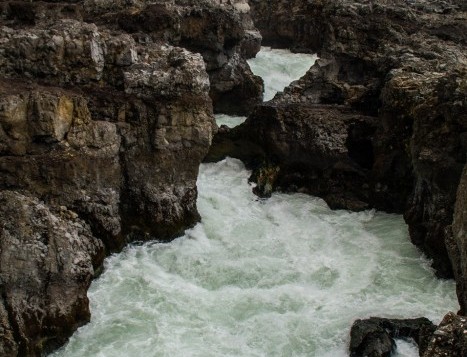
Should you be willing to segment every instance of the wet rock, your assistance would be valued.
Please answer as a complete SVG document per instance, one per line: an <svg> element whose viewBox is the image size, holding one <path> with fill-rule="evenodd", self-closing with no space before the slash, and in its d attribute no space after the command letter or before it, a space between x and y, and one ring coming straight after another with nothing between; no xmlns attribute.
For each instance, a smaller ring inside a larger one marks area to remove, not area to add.
<svg viewBox="0 0 467 357"><path fill-rule="evenodd" d="M49 351L64 343L75 330L90 319L87 290L97 268L102 264L104 249L102 241L93 236L89 226L73 212L66 209L52 211L47 205L33 197L14 191L2 190L0 194L0 215L2 219L0 235L0 280L1 284L0 313L0 351L3 356L30 356Z"/></svg>
<svg viewBox="0 0 467 357"><path fill-rule="evenodd" d="M349 352L352 357L366 356L379 357L389 357L396 349L394 338L408 338L412 339L420 346L426 345L427 336L431 336L436 327L427 318L407 319L391 319L372 317L368 319L355 321L351 328Z"/></svg>
<svg viewBox="0 0 467 357"><path fill-rule="evenodd" d="M434 332L426 349L421 356L426 357L446 356L447 357L459 357L467 355L467 319L464 317L456 315L453 313L448 313Z"/></svg>
<svg viewBox="0 0 467 357"><path fill-rule="evenodd" d="M235 157L246 161L254 170L252 178L258 185L255 191L261 195L270 195L272 190L304 192L325 198L331 208L343 208L360 210L368 208L370 191L367 183L370 172L367 162L373 159L359 154L359 145L365 145L365 138L371 143L371 138L376 129L377 123L374 117L366 116L350 108L342 106L278 103L271 101L260 106L255 110L245 123L227 133L218 133L208 155L209 160L215 155L218 159L227 156ZM259 156L256 161L251 158L253 153ZM264 173L271 172L270 167L274 167L274 175ZM244 141L252 142L245 146ZM251 153L245 153L248 148Z"/></svg>
<svg viewBox="0 0 467 357"><path fill-rule="evenodd" d="M467 78L464 35L467 16L462 2L456 1L346 1L273 1L251 0L252 14L267 43L286 46L298 50L318 52L321 58L302 79L293 83L272 101L255 110L241 131L247 135L251 130L266 136L270 132L281 145L272 145L270 138L259 142L265 157L264 162L279 165L282 179L276 179L275 189L300 190L321 196L334 208L360 209L370 207L403 214L409 226L411 240L431 258L438 275L442 277L452 277L453 273L445 242L449 237L449 227L452 223L457 189L466 158L465 136L467 125L465 90ZM292 128L296 106L316 107L315 111L329 111L335 119L322 121L337 142L322 147L323 152L310 151L317 155L304 161L308 148L321 145L322 139L309 134L303 123L306 117L314 118L316 114L298 115L293 131L277 126L278 121L265 118L272 108L279 113L272 116L288 116ZM343 137L346 145L341 151L356 177L349 177L349 165L330 175L322 169L337 163L331 147L342 147ZM371 119L372 126L350 124L346 130L337 129L349 112ZM298 153L288 148L289 144L300 149ZM309 181L314 189L302 189ZM346 187L341 192L335 191L331 187Z"/></svg>

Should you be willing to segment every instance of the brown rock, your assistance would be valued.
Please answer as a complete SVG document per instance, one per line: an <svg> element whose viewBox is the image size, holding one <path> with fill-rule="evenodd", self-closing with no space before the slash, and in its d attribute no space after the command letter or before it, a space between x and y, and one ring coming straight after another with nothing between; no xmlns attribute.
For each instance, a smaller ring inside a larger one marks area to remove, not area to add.
<svg viewBox="0 0 467 357"><path fill-rule="evenodd" d="M466 317L458 316L451 312L446 315L438 327L434 332L426 350L420 355L424 357L436 357L440 356L451 357L462 357L467 355L467 321Z"/></svg>

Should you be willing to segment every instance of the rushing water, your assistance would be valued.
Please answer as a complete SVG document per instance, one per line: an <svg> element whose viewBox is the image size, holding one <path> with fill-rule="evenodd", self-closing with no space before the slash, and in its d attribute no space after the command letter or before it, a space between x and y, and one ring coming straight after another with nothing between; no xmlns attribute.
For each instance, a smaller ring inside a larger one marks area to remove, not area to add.
<svg viewBox="0 0 467 357"><path fill-rule="evenodd" d="M268 47L263 47L261 51L257 54L255 58L247 60L254 74L262 77L264 82L264 101L268 101L274 97L276 93L281 91L293 81L298 79L304 75L309 68L313 65L317 58L315 55L299 54L294 54L289 51L280 49L272 49ZM242 123L247 118L242 116L233 116L222 114L216 114L216 121L218 126L225 125L229 127L234 127Z"/></svg>
<svg viewBox="0 0 467 357"><path fill-rule="evenodd" d="M372 211L353 213L345 211L331 211L322 200L301 194L274 194L269 200L262 200L253 195L247 180L250 174L238 160L228 159L218 163L201 165L198 182L199 192L198 206L203 221L174 242L165 244L152 243L127 247L122 253L106 259L104 274L93 283L89 291L92 314L91 323L79 329L66 346L54 355L70 357L167 356L173 357L200 356L300 356L333 357L346 356L350 326L355 319L372 316L403 317L426 316L437 323L448 310L458 310L453 282L436 280L427 260L409 242L406 227L401 217ZM399 356L416 356L416 350L410 342L399 342Z"/></svg>
<svg viewBox="0 0 467 357"><path fill-rule="evenodd" d="M273 98L277 92L281 91L293 81L298 79L304 75L317 59L316 55L300 54L292 54L289 50L273 49L264 46L254 59L248 61L253 73L263 78L264 84L264 102Z"/></svg>

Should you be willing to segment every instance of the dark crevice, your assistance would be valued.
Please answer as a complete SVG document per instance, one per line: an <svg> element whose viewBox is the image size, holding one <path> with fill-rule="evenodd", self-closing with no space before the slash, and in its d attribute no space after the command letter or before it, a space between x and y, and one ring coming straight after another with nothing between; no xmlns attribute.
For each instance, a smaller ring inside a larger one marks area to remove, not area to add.
<svg viewBox="0 0 467 357"><path fill-rule="evenodd" d="M372 140L371 136L369 136L373 134L374 129L362 126L356 125L351 125L348 130L348 134L346 142L349 157L360 166L365 169L372 169L374 162L374 152Z"/></svg>

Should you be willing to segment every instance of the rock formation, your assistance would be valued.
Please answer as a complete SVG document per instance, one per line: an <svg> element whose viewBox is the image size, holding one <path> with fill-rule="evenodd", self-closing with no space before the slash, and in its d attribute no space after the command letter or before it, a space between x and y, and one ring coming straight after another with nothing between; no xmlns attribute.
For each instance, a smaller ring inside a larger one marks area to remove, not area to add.
<svg viewBox="0 0 467 357"><path fill-rule="evenodd" d="M389 319L372 317L368 319L354 321L350 335L351 339L349 348L350 356L355 357L363 356L382 357L390 357L396 348L394 338L400 338L412 339L419 347L419 355L425 357L436 357L440 356L453 357L461 357L467 355L467 319L451 312L446 315L438 326L433 325L427 318L409 319Z"/></svg>
<svg viewBox="0 0 467 357"><path fill-rule="evenodd" d="M466 159L467 112L466 108L467 70L466 43L467 21L466 6L460 1L391 0L387 1L269 1L251 0L252 13L267 43L288 45L296 49L318 52L320 59L302 79L291 84L282 94L256 108L244 125L215 139L216 146L211 151L217 159L230 150L229 155L244 158L250 154L244 150L238 153L238 140L249 141L256 152L263 153L263 165L252 176L259 181L259 191L279 190L308 192L324 198L332 207L356 210L373 207L390 212L404 213L412 241L430 257L438 274L443 277L452 277L453 273L445 242L453 217L457 188Z"/></svg>
<svg viewBox="0 0 467 357"><path fill-rule="evenodd" d="M180 0L134 1L121 3L110 0L86 0L84 7L87 12L86 21L102 23L119 31L123 30L142 41L163 40L173 45L180 46L201 54L205 61L211 84L210 92L216 112L244 115L250 112L253 106L261 102L262 94L262 82L260 78L253 75L245 60L254 56L260 50L261 36L254 26L249 13L250 8L246 0Z"/></svg>
<svg viewBox="0 0 467 357"><path fill-rule="evenodd" d="M427 318L407 319L391 319L372 317L371 318L362 320L356 320L351 328L349 352L351 357L369 356L374 357L389 357L395 351L396 347L395 338L402 339L413 339L420 348L420 351L425 351L436 327Z"/></svg>
<svg viewBox="0 0 467 357"><path fill-rule="evenodd" d="M1 1L0 6L0 212L1 219L0 244L0 355L5 356L36 356L62 345L75 329L90 319L86 292L92 278L100 270L104 255L121 249L129 240L172 239L198 221L196 182L199 164L207 151L216 128L213 117L212 98L216 107L234 112L245 112L260 100L262 83L247 67L245 60L259 51L260 37L249 18L249 8L245 1L195 0L140 1L87 0L83 1ZM228 108L225 103L229 97L243 92L248 98Z"/></svg>
<svg viewBox="0 0 467 357"><path fill-rule="evenodd" d="M448 313L434 332L428 345L420 354L420 356L427 357L436 357L440 356L447 357L462 357L467 355L467 318L453 314L455 313Z"/></svg>
<svg viewBox="0 0 467 357"><path fill-rule="evenodd" d="M102 241L94 237L89 226L74 212L58 206L55 212L37 199L14 191L2 190L0 194L0 215L2 219L0 238L0 266L2 290L0 309L0 355L5 356L22 356L39 355L63 344L71 333L90 318L88 299L86 293L95 271L101 265L104 255L104 247Z"/></svg>

